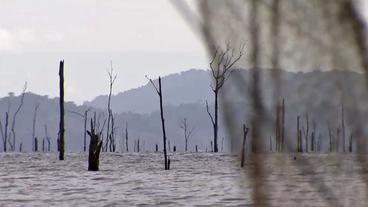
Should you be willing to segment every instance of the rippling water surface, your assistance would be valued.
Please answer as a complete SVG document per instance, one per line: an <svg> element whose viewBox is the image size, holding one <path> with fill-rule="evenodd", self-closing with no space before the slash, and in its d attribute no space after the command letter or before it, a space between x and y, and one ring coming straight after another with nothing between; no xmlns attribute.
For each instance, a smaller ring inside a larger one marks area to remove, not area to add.
<svg viewBox="0 0 368 207"><path fill-rule="evenodd" d="M171 154L171 170L167 171L163 170L162 154L156 153L144 153L140 154L132 153L105 153L101 155L100 172L87 172L87 154L66 154L66 161L57 161L57 154L49 154L1 153L0 158L0 206L252 206L252 185L250 173L254 165L248 159L243 170L239 169L237 158L229 155L205 153L183 154L184 153ZM367 178L367 171L362 168L353 155L298 155L295 161L293 155L284 155L271 154L260 156L264 162L264 174L260 177L267 196L264 201L271 206L326 206L330 203L343 206L365 206L367 199L367 192L365 182Z"/></svg>

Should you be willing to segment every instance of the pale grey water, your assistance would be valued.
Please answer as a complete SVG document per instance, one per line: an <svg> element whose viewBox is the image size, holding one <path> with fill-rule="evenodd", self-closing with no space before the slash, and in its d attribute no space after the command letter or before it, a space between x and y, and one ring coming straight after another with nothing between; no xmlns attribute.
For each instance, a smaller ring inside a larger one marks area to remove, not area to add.
<svg viewBox="0 0 368 207"><path fill-rule="evenodd" d="M144 153L140 154L132 153L105 153L101 154L100 172L87 172L87 154L66 154L66 161L58 161L56 154L35 153L31 154L15 153L0 153L0 206L252 206L251 195L252 191L249 173L253 165L247 160L244 170L240 170L237 157L221 154L201 153L185 154L181 153L171 154L172 165L169 171L163 170L162 153ZM367 171L362 170L354 155L298 155L296 160L289 154L270 154L261 156L265 163L263 182L267 188L268 202L269 206L327 206L327 202L339 200L333 205L350 206L366 206L367 196L366 187L363 180L367 178Z"/></svg>

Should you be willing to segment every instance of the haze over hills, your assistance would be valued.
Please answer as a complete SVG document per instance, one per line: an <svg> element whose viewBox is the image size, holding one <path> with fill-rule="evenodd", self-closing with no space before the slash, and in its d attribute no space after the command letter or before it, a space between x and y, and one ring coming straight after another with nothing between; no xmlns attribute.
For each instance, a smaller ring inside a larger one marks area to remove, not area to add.
<svg viewBox="0 0 368 207"><path fill-rule="evenodd" d="M198 103L206 101L212 102L211 92L209 88L211 80L208 71L195 69L190 69L190 70L179 73L172 74L162 77L162 86L164 93L164 104L166 105L177 106L188 103ZM158 102L158 98L151 84L147 80L147 84L143 86L125 91L112 96L111 105L115 112L128 112L128 111L136 113L150 113L157 110L159 106ZM84 102L84 105L92 106L96 108L105 109L107 105L108 95L101 95L90 101Z"/></svg>
<svg viewBox="0 0 368 207"><path fill-rule="evenodd" d="M367 123L366 109L368 98L365 88L365 76L354 72L332 71L325 72L314 71L307 73L280 72L279 76L283 94L279 94L279 100L284 96L286 104L286 112L287 138L294 142L295 134L295 120L297 115L302 116L302 124L304 124L304 116L308 111L311 124L315 122L318 128L317 132L321 137L326 135L326 123L328 119L333 127L339 127L339 109L342 95L339 91L343 91L346 110L347 134L352 131L349 127L349 123L356 121ZM213 94L210 88L210 76L209 71L192 69L178 74L172 74L162 78L165 120L167 131L167 136L170 141L171 149L175 144L180 152L184 149L184 143L183 132L178 123L180 119L187 118L190 125L196 128L189 142L189 150L194 151L196 144L201 151L209 150L213 130L205 106L205 100L209 100L211 112L213 108ZM162 137L158 97L151 85L147 83L146 85L116 94L112 100L112 108L115 115L117 148L119 151L125 149L123 141L126 123L128 123L129 137L129 151L133 150L134 142L139 139L141 144L141 150L154 150L155 144L162 146ZM16 122L17 146L21 141L23 145L23 151L31 151L32 141L32 123L35 104L40 103L37 117L36 136L42 140L45 136L44 128L47 124L49 135L52 139L52 151L56 150L56 141L59 118L58 98L51 98L30 93L26 93L24 105L17 118ZM241 135L241 125L250 121L246 119L252 111L248 88L251 78L250 70L235 70L224 87L221 97L227 97L220 99L220 111L231 113L239 130L235 134ZM73 112L83 114L86 109L91 108L90 117L95 110L100 122L104 120L107 114L106 107L107 96L101 95L83 105L77 105L71 102L65 103L66 113L66 151L81 151L83 147L83 119ZM271 71L261 71L261 77L262 97L266 103L265 110L274 116L276 98L273 94L277 89L274 84L274 77ZM10 120L20 100L19 96L11 95L0 99L0 119L4 128L5 113L10 105L9 116ZM220 113L219 144L219 150L222 145L222 140L225 136L223 149L228 151L230 147L222 115ZM274 129L271 124L267 132L269 136L273 136ZM242 82L237 81L240 76L246 81ZM321 144L327 146L327 140L323 140ZM353 110L360 110L361 114L356 114ZM335 88L339 85L343 90ZM1 150L4 143L0 143ZM226 103L227 107L222 106Z"/></svg>

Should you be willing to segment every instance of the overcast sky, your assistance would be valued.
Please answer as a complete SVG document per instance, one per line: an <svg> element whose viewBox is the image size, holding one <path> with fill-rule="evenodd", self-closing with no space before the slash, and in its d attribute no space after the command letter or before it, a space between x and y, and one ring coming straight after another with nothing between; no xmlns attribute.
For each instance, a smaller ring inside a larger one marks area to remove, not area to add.
<svg viewBox="0 0 368 207"><path fill-rule="evenodd" d="M206 54L199 39L190 29L178 13L173 5L167 0L111 0L107 1L95 0L0 0L1 4L0 11L0 96L6 96L10 90L19 95L25 81L28 81L28 89L33 92L45 95L56 96L58 92L58 61L65 58L66 82L66 98L79 103L91 99L97 95L108 93L108 82L107 71L112 60L114 69L119 75L114 89L115 93L139 86L147 82L145 75L155 78L159 75L163 75L186 70L192 68L205 68L207 64Z"/></svg>
<svg viewBox="0 0 368 207"><path fill-rule="evenodd" d="M99 94L108 94L108 81L107 72L111 60L118 76L114 90L114 94L146 83L145 75L155 78L159 76L186 70L192 68L206 69L208 64L206 53L199 39L184 21L169 0L41 0L0 0L0 97L7 95L11 91L19 94L26 80L28 84L28 90L43 95L58 96L58 63L60 59L65 59L66 80L66 99L80 103L86 100L90 100ZM194 0L189 3L193 5Z"/></svg>

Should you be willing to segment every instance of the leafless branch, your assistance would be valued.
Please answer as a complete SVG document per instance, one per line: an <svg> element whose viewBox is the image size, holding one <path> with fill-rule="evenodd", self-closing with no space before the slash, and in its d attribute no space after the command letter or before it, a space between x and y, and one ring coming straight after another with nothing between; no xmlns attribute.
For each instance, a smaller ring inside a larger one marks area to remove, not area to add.
<svg viewBox="0 0 368 207"><path fill-rule="evenodd" d="M157 94L160 94L160 92L155 84L152 79L151 79L146 75L144 76L147 78L154 88L156 90Z"/></svg>
<svg viewBox="0 0 368 207"><path fill-rule="evenodd" d="M206 99L206 109L209 116L213 125L215 124L212 114L210 113L208 103Z"/></svg>

